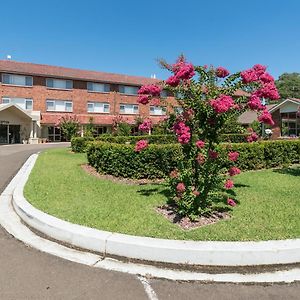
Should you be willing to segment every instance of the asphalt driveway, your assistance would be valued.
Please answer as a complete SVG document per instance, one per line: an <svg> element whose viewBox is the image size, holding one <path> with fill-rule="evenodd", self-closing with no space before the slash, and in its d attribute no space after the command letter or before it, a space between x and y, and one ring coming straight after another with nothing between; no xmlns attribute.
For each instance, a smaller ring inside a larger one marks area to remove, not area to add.
<svg viewBox="0 0 300 300"><path fill-rule="evenodd" d="M93 268L64 260L60 258L40 252L25 245L6 233L4 229L0 227L0 299L65 299L149 299L140 280L136 276ZM255 299L300 299L300 283L289 284L263 285L209 284L194 282L176 282L158 279L149 280L154 293L152 299ZM0 146L0 193L2 191L25 161L32 154L52 147L66 147L66 144L44 144L40 145L18 145Z"/></svg>

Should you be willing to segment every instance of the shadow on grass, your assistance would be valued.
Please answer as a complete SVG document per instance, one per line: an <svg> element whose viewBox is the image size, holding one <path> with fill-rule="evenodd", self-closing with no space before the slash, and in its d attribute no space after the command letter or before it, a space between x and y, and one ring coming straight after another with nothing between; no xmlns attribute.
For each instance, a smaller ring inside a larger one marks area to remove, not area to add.
<svg viewBox="0 0 300 300"><path fill-rule="evenodd" d="M164 196L168 198L170 195L170 193L168 189L165 185L159 184L158 183L157 187L152 188L148 189L141 189L136 192L140 194L140 195L148 197L153 195L155 194L159 194Z"/></svg>
<svg viewBox="0 0 300 300"><path fill-rule="evenodd" d="M300 166L296 167L290 167L279 169L274 169L273 172L286 175L296 176L300 176Z"/></svg>

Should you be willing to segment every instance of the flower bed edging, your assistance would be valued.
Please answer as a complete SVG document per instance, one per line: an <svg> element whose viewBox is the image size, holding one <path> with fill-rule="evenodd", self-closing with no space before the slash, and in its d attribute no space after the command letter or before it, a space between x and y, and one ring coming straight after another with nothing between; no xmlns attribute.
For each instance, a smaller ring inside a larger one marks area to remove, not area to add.
<svg viewBox="0 0 300 300"><path fill-rule="evenodd" d="M105 255L115 255L135 259L157 262L196 265L229 266L266 265L296 263L300 263L300 239L252 242L186 241L161 239L142 237L109 232L95 229L70 223L49 215L33 207L24 197L23 190L32 169L38 156L34 154L27 161L21 169L21 178L13 194L13 205L17 213L24 222L33 228L54 239L85 249L99 252Z"/></svg>

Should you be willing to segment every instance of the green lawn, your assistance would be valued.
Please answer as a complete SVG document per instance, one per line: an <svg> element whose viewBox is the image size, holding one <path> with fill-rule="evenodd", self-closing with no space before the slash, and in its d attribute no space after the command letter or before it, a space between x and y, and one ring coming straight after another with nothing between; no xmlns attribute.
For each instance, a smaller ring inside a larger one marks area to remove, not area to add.
<svg viewBox="0 0 300 300"><path fill-rule="evenodd" d="M142 186L119 184L97 178L88 174L81 169L80 165L86 162L85 154L72 154L66 149L52 149L44 152L40 155L25 188L25 197L36 207L50 214L71 222L100 229L128 234L173 239L200 240L217 240L222 241L283 239L300 237L300 170L299 166L292 169L254 171L243 173L236 177L236 183L240 186L234 189L240 203L231 210L232 218L212 225L188 231L183 230L155 212L154 208L166 200L163 193L164 185L154 185Z"/></svg>

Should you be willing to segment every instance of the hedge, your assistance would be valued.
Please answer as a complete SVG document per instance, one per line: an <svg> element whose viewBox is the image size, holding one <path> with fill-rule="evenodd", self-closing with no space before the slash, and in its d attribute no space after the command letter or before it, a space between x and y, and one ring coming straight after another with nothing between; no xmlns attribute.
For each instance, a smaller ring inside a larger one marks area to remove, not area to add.
<svg viewBox="0 0 300 300"><path fill-rule="evenodd" d="M172 134L167 134L169 135L150 135L130 136L121 136L105 135L101 135L96 138L96 140L106 142L116 143L119 144L123 144L127 143L134 144L138 141L143 139L147 139L150 144L164 144L177 143L177 141L176 137Z"/></svg>
<svg viewBox="0 0 300 300"><path fill-rule="evenodd" d="M130 144L134 144L138 141L144 139L148 140L149 144L168 144L177 143L177 140L175 136L170 134L168 135L153 135L131 136L115 136L107 134L98 136L96 139L93 138L81 137L72 138L71 143L72 151L77 152L85 152L87 142L95 140L97 141L107 142L121 144L129 143ZM222 137L222 141L225 142L237 143L246 142L246 137L247 139L248 134L223 134Z"/></svg>
<svg viewBox="0 0 300 300"><path fill-rule="evenodd" d="M146 149L139 153L134 152L134 146L130 145L116 144L104 142L90 142L87 148L87 155L88 161L91 166L95 167L98 172L116 176L141 179L139 178L149 178L151 179L164 177L176 168L178 159L181 155L180 144L166 144L162 145L152 144Z"/></svg>
<svg viewBox="0 0 300 300"><path fill-rule="evenodd" d="M87 149L87 156L89 164L97 169L98 172L117 176L133 178L162 178L168 175L172 170L176 168L179 159L182 155L179 144L166 144L160 145L154 144L150 144L148 148L139 153L134 152L134 145L127 145L95 141L97 142L89 142ZM226 144L220 145L219 151L228 151L228 146L233 151L238 151L240 155L235 165L242 170L253 170L265 168L277 167L293 163L300 163L300 139L293 141L264 141L252 143Z"/></svg>
<svg viewBox="0 0 300 300"><path fill-rule="evenodd" d="M81 153L86 151L87 143L92 141L95 139L91 137L73 137L71 140L71 148L73 152L77 152Z"/></svg>

